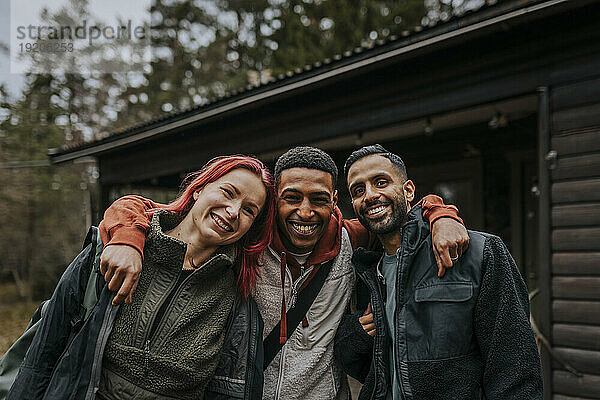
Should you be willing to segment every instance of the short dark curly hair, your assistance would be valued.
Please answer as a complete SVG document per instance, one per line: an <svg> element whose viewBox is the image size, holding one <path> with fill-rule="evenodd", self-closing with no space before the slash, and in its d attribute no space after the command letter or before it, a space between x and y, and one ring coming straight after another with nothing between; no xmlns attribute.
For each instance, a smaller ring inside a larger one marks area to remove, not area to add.
<svg viewBox="0 0 600 400"><path fill-rule="evenodd" d="M320 170L329 173L332 177L333 187L335 188L338 176L338 170L336 165L332 158L326 152L314 147L303 146L301 147L296 147L289 150L279 157L275 165L275 169L274 174L276 185L280 184L279 183L281 172L287 169L294 168L304 168Z"/></svg>
<svg viewBox="0 0 600 400"><path fill-rule="evenodd" d="M347 176L349 168L357 161L367 156L376 154L384 157L390 160L395 168L396 168L405 179L407 178L407 174L405 165L401 157L396 154L390 152L381 145L379 143L374 145L365 146L351 153L351 154L347 159L344 165L344 172L345 176Z"/></svg>

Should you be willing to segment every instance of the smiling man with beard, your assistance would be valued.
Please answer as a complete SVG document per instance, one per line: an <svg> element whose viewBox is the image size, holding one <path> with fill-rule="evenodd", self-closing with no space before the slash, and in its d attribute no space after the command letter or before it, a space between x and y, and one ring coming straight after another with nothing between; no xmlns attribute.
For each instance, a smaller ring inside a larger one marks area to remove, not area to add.
<svg viewBox="0 0 600 400"><path fill-rule="evenodd" d="M297 147L283 154L276 163L275 172L277 199L277 227L273 233L273 242L260 260L260 274L253 294L264 321L264 338L265 362L263 398L288 400L297 399L349 399L348 379L333 357L333 340L340 320L349 304L355 281L355 275L351 263L353 249L360 246L373 247L377 242L375 235L370 235L357 220L345 220L337 206L337 193L335 189L338 173L337 167L331 157L321 150L311 147ZM135 196L127 196L114 203L107 211L101 227L109 242L102 256L102 264L107 271L106 279L110 280L120 268L135 270L141 258L136 250L143 250L147 220L146 211L158 205L152 201ZM451 257L457 257L467 247L468 237L454 206L445 206L438 196L428 196L422 201L424 216L431 221L436 235L435 243L439 265L435 262L429 266L434 274L443 274L442 262L446 267L452 266ZM308 311L296 317L297 324L291 322L290 313L302 309L301 301L302 293L313 289L318 295L305 307ZM128 294L129 284L124 283L119 295L122 299Z"/></svg>
<svg viewBox="0 0 600 400"><path fill-rule="evenodd" d="M382 253L357 248L352 260L360 280L358 297L359 311L344 316L335 338L335 356L347 373L364 383L359 399L388 399L392 400L433 399L494 399L529 400L542 398L542 383L540 361L529 319L529 306L527 290L514 261L499 237L469 230L470 244L455 267L440 278L430 269L435 260L431 247L430 226L423 220L421 204L411 208L415 188L400 157L379 145L362 147L350 155L344 166L353 207L361 223L379 238L384 248Z"/></svg>

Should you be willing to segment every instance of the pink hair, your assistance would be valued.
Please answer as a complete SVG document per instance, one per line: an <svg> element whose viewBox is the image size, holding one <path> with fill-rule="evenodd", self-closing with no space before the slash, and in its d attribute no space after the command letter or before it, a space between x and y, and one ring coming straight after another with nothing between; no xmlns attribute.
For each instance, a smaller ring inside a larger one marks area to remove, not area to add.
<svg viewBox="0 0 600 400"><path fill-rule="evenodd" d="M275 218L275 189L272 175L261 161L252 157L241 155L233 155L231 156L221 156L213 158L198 171L189 174L182 183L180 194L174 201L161 208L172 212L179 213L184 216L190 211L195 201L193 194L235 169L241 168L249 170L260 178L266 190L266 198L265 203L261 211L254 221L250 229L235 245L235 256L234 265L240 269L237 281L239 290L246 299L256 284L258 273L258 259L260 255L267 247L271 243Z"/></svg>

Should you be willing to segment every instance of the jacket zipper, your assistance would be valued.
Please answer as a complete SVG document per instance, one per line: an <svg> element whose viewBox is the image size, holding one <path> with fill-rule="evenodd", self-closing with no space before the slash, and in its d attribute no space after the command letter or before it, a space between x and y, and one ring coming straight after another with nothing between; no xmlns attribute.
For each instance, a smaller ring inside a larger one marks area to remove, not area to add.
<svg viewBox="0 0 600 400"><path fill-rule="evenodd" d="M398 320L398 310L405 308L405 288L406 290L405 277L406 271L404 251L407 245L406 243L409 239L407 235L405 235L405 229L403 226L402 231L402 240L400 248L397 254L397 265L396 269L399 273L396 278L396 299L400 299L401 303L396 302L396 306L394 312L394 337L396 333L396 323ZM412 398L412 393L407 392L407 388L410 389L410 382L405 381L401 366L402 360L404 358L404 354L400 355L400 340L406 341L406 321L404 321L405 328L402 337L399 336L397 341L393 342L394 352L397 356L397 358L394 362L394 372L398 377L400 384L401 393L403 399L408 400ZM406 343L404 343L405 353L407 352Z"/></svg>
<svg viewBox="0 0 600 400"><path fill-rule="evenodd" d="M362 273L357 274L369 288L370 292L374 295L380 297L374 300L381 300L381 294L379 290L378 284L376 288L376 286L368 279ZM375 377L377 377L378 373L377 363L375 363L375 353L377 348L381 346L381 342L380 335L375 334L375 342L373 346L372 363L375 369ZM376 315L379 308L379 305L378 301L373 301L372 297L371 302L372 306L374 315ZM377 387L377 383L376 380L373 386L373 390L370 397L371 400L375 399L375 395ZM377 272L375 272L376 280L378 283L380 278L378 277ZM381 327L376 325L376 329L379 330Z"/></svg>
<svg viewBox="0 0 600 400"><path fill-rule="evenodd" d="M259 344L257 342L258 337L256 330L257 328L256 323L257 321L253 318L254 312L254 306L252 301L248 301L249 314L250 322L250 327L249 348L247 366L246 382L245 389L244 400L250 400L253 393L252 388L254 377L254 364L253 360L255 359L256 349Z"/></svg>
<svg viewBox="0 0 600 400"><path fill-rule="evenodd" d="M290 306L289 307L290 309L295 307L299 291L298 289L304 282L307 276L311 273L314 268L306 268L301 265L301 273L299 277L294 282L292 279L291 273L289 269L290 268L286 268L286 277L291 283L291 293L289 301Z"/></svg>
<svg viewBox="0 0 600 400"><path fill-rule="evenodd" d="M290 270L286 266L286 278L290 283L291 293L289 297L289 309L293 308L296 302L298 293L297 288L303 281L304 276L307 271L302 265L301 268L301 274L295 282L292 279ZM280 398L281 389L283 378L283 369L285 361L285 357L286 343L282 347L279 355L280 359L277 388L276 389L276 394L275 398L278 399ZM293 332L288 341L288 343L293 335Z"/></svg>
<svg viewBox="0 0 600 400"><path fill-rule="evenodd" d="M95 399L100 380L101 379L102 361L105 347L112 329L115 318L120 306L111 306L109 302L103 320L103 322L98 336L100 340L97 341L94 352L94 355L91 372L91 376L85 396L85 400L91 400Z"/></svg>
<svg viewBox="0 0 600 400"><path fill-rule="evenodd" d="M150 339L150 331L151 331L158 313L158 311L161 307L164 302L169 296L170 293L173 289L176 284L176 280L172 282L169 289L162 298L157 307L155 312L154 312L150 321L149 322L148 327L149 325L148 331L144 336L144 338L142 342L145 349L146 341L147 343ZM136 323L135 331L137 331L139 320ZM160 326L157 326L157 331Z"/></svg>
<svg viewBox="0 0 600 400"><path fill-rule="evenodd" d="M304 348L308 347L308 326L304 326L303 322L302 324L301 322L302 332L302 344ZM304 265L303 266L302 264L301 269L300 279L302 278L304 274L306 269ZM308 309L307 312L308 314Z"/></svg>
<svg viewBox="0 0 600 400"><path fill-rule="evenodd" d="M149 352L150 354L149 348L150 344L150 340L146 340L144 348L144 376L147 376L148 371L149 359Z"/></svg>
<svg viewBox="0 0 600 400"><path fill-rule="evenodd" d="M176 300L188 281L198 270L196 270L183 280L172 297L170 303L164 313L155 330L151 335L151 331L158 313L167 298L169 298L171 293L174 289L174 287L171 288L163 298L158 306L149 325L150 329L147 333L144 343L144 348L145 376L147 376L150 352L150 348L155 344L155 340L162 329L164 324L163 323L165 318L169 313L172 308L175 301Z"/></svg>
<svg viewBox="0 0 600 400"><path fill-rule="evenodd" d="M403 279L405 271L401 266L402 253L402 244L400 250L396 255L396 269L397 273L395 285L396 297L396 304L393 317L394 321L393 325L394 329L393 335L395 336L396 330L396 323L398 319L398 309L404 307L404 296ZM401 356L399 350L399 345L398 340L394 340L392 336L393 350L392 354L393 360L394 370L389 372L394 375L390 377L393 385L395 376L397 376L400 383L400 388L403 400L408 398L405 392L405 386L402 378L402 374L400 373L398 364ZM400 298L401 303L397 302ZM401 292L402 296L398 296Z"/></svg>
<svg viewBox="0 0 600 400"><path fill-rule="evenodd" d="M278 376L278 380L276 394L275 398L278 399L280 398L281 387L283 379L283 368L285 359L285 355L286 345L284 344L281 349L280 354L281 359L280 360L279 371Z"/></svg>
<svg viewBox="0 0 600 400"><path fill-rule="evenodd" d="M281 387L283 379L283 369L285 361L285 357L286 343L282 347L279 355L280 359L278 375L278 379L275 398L279 399L281 391ZM292 292L290 295L290 308L293 308L295 305L295 300L296 300L294 295L295 289L294 283L292 279L291 271L286 267L286 278L288 278ZM290 337L288 341L292 338Z"/></svg>

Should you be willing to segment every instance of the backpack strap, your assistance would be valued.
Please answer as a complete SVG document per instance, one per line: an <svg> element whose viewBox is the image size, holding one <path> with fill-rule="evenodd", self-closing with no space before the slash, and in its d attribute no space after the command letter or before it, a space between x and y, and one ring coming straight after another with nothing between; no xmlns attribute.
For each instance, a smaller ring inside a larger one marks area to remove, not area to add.
<svg viewBox="0 0 600 400"><path fill-rule="evenodd" d="M87 320L91 312L98 300L101 291L104 284L104 279L98 279L102 277L100 270L100 258L103 248L102 240L100 236L99 229L95 227L91 227L89 231L93 231L92 242L95 247L94 254L94 259L83 300L82 306L86 311L83 320Z"/></svg>
<svg viewBox="0 0 600 400"><path fill-rule="evenodd" d="M298 295L295 306L287 311L286 315L287 325L287 339L291 336L298 326L306 314L313 303L324 284L332 268L333 260L330 260L321 266L309 283ZM266 369L281 349L285 343L281 343L280 339L281 321L271 330L267 337L263 340L264 354L264 364L263 369Z"/></svg>

